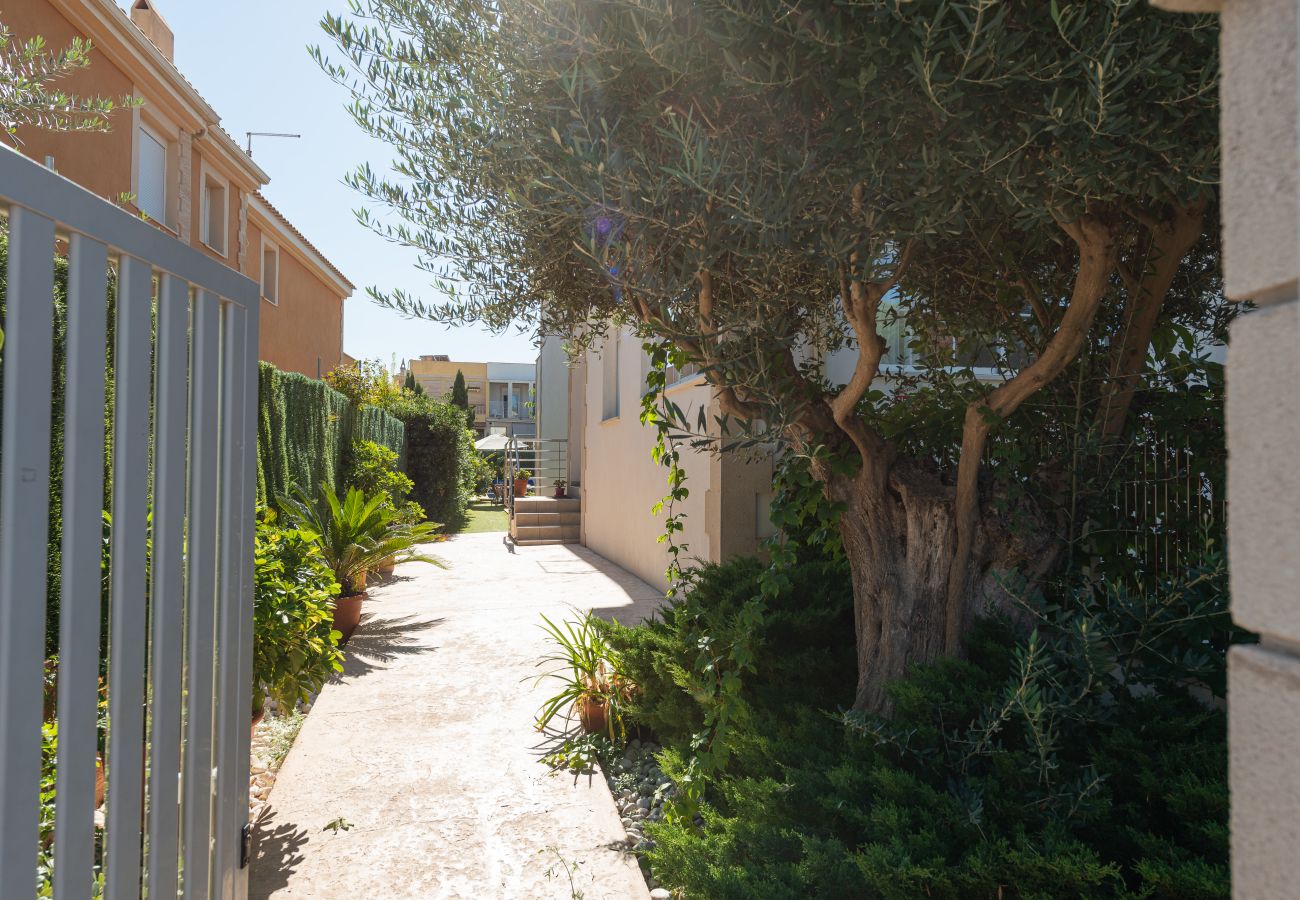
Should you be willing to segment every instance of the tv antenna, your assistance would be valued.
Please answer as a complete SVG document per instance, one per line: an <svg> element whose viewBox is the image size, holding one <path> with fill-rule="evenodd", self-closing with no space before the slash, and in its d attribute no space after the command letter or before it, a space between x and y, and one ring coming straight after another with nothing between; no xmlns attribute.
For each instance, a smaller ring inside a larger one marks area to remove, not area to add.
<svg viewBox="0 0 1300 900"><path fill-rule="evenodd" d="M246 152L251 158L252 154L252 138L258 136L300 139L302 134L296 134L269 132L251 132L246 132Z"/></svg>

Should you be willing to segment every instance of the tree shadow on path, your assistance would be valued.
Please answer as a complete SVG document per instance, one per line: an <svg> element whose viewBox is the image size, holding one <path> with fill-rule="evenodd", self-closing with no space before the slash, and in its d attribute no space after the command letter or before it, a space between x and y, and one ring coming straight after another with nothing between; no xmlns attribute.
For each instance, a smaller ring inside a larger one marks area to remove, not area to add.
<svg viewBox="0 0 1300 900"><path fill-rule="evenodd" d="M331 680L338 681L359 677L384 668L401 657L417 655L436 651L436 647L419 640L415 635L437 627L445 622L445 618L419 619L415 616L387 617L373 615L363 617L362 622L344 649L345 655L343 672L335 674Z"/></svg>
<svg viewBox="0 0 1300 900"><path fill-rule="evenodd" d="M252 867L249 882L249 900L264 900L279 890L288 886L289 879L296 867L304 861L303 849L309 840L306 829L291 823L277 824L273 807L268 807L253 825Z"/></svg>

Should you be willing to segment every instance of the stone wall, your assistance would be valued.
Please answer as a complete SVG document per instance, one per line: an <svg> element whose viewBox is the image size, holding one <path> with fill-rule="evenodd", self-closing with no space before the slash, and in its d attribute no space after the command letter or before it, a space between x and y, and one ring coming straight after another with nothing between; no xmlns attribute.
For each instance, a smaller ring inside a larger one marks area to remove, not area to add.
<svg viewBox="0 0 1300 900"><path fill-rule="evenodd" d="M1222 30L1222 207L1226 292L1233 301L1253 300L1257 307L1233 324L1228 355L1229 551L1234 621L1260 634L1260 645L1233 648L1229 661L1229 724L1233 892L1237 898L1293 898L1300 895L1300 299L1300 207L1297 203L1297 173L1300 169L1300 136L1297 132L1297 7L1299 0L1155 0L1157 6L1187 12L1220 12Z"/></svg>

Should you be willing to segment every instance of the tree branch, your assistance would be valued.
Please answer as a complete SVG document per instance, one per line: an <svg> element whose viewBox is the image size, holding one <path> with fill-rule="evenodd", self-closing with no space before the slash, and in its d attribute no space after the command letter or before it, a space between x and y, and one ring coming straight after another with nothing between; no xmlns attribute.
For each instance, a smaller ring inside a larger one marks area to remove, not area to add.
<svg viewBox="0 0 1300 900"><path fill-rule="evenodd" d="M1139 279L1130 272L1124 280L1129 294L1125 312L1126 326L1111 368L1111 377L1104 389L1098 416L1101 436L1113 439L1122 433L1137 387L1154 331L1166 298L1184 258L1200 238L1203 232L1206 203L1201 201L1190 207L1176 206L1172 220L1160 221L1148 217L1139 221L1152 221L1153 251Z"/></svg>
<svg viewBox="0 0 1300 900"><path fill-rule="evenodd" d="M1035 361L981 399L968 404L964 422L961 454L959 458L955 504L957 544L948 579L945 643L948 653L959 653L968 613L964 597L977 520L979 471L987 439L994 425L1013 413L1023 402L1056 377L1078 355L1107 290L1109 280L1117 261L1117 245L1113 228L1088 214L1073 222L1057 221L1079 247L1079 262L1071 297L1057 330Z"/></svg>

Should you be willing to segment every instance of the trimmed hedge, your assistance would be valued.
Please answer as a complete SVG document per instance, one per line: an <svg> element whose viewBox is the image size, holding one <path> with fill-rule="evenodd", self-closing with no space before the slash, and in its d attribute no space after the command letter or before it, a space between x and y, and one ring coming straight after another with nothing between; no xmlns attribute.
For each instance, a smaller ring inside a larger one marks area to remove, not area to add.
<svg viewBox="0 0 1300 900"><path fill-rule="evenodd" d="M406 443L405 470L414 483L410 499L420 504L430 521L458 528L474 491L473 458L475 454L473 434L466 426L464 410L424 395L405 394L388 405L388 412L405 424Z"/></svg>
<svg viewBox="0 0 1300 900"><path fill-rule="evenodd" d="M405 428L403 423L381 410L369 407L354 408L345 397L322 382L297 373L284 372L263 361L259 366L258 467L258 500L263 502L287 495L295 486L312 492L322 483L335 490L339 489L353 441L370 440L394 450L402 457L405 450Z"/></svg>

